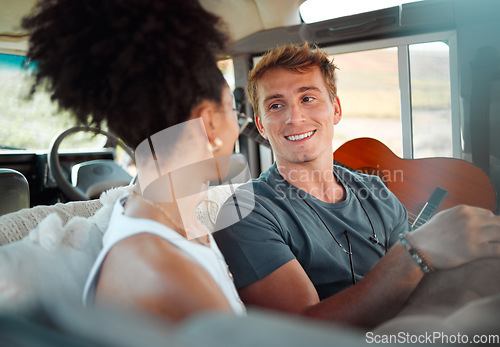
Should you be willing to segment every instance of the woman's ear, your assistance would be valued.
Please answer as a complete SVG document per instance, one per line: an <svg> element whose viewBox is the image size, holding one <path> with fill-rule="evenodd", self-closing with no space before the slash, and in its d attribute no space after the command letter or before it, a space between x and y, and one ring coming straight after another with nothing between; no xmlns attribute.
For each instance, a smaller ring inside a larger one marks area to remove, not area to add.
<svg viewBox="0 0 500 347"><path fill-rule="evenodd" d="M216 117L216 111L214 103L210 101L204 100L199 104L192 110L190 119L200 118L203 122L209 141L213 141L215 137L215 130L221 117Z"/></svg>

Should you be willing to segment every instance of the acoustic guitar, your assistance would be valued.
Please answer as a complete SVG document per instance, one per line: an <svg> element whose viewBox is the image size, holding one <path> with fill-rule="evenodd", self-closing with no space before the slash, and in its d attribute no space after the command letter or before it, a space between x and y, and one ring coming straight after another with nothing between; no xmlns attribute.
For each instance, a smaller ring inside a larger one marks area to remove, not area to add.
<svg viewBox="0 0 500 347"><path fill-rule="evenodd" d="M334 160L357 171L380 176L387 186L408 210L410 223L416 228L424 223L437 212L457 205L464 204L480 207L494 211L496 206L495 190L488 176L479 168L464 160L447 158L401 159L382 143L372 138L358 138L342 144L334 153Z"/></svg>

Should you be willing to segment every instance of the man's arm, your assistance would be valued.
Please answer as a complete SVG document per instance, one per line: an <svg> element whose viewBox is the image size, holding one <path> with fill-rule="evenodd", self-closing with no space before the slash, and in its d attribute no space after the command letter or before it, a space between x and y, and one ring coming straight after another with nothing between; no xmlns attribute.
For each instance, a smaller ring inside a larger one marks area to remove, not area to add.
<svg viewBox="0 0 500 347"><path fill-rule="evenodd" d="M247 304L253 304L288 312L301 314L313 317L366 327L373 327L392 317L399 312L410 295L423 277L423 273L404 247L398 241L373 269L357 284L335 295L320 302L316 290L297 260L290 261L265 277L240 289L241 298ZM412 234L410 240L412 246L420 249L436 270L452 268L485 257L498 257L500 253L500 217L494 216L491 212L481 209L461 206L438 214L435 218Z"/></svg>
<svg viewBox="0 0 500 347"><path fill-rule="evenodd" d="M403 246L398 242L387 254L365 277L355 285L331 297L320 301L315 288L297 260L292 260L264 278L247 286L240 288L239 293L245 304L265 307L287 312L301 314L316 318L330 320L353 325L368 327L373 327L392 317L399 312L404 303L423 276L422 272Z"/></svg>

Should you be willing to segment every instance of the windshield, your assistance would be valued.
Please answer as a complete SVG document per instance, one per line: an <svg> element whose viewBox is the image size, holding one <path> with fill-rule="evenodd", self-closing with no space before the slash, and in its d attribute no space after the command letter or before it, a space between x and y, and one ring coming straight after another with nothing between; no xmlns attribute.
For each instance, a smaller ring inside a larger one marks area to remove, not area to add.
<svg viewBox="0 0 500 347"><path fill-rule="evenodd" d="M32 82L31 71L35 68L33 65L26 68L22 67L26 58L20 55L0 54L0 151L21 149L32 150L47 150L55 136L60 132L76 124L68 112L60 112L56 104L50 101L50 94L40 91L35 93L31 99L29 93ZM61 148L91 148L98 145L102 146L102 138L79 137L66 140Z"/></svg>

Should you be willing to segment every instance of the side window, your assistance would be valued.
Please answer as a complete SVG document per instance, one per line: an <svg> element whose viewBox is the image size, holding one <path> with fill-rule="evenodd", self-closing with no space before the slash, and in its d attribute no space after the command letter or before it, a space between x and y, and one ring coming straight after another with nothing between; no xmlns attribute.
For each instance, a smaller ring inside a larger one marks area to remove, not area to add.
<svg viewBox="0 0 500 347"><path fill-rule="evenodd" d="M231 92L233 92L233 96L236 86L235 79L234 64L232 59L223 59L216 62L230 88ZM240 140L238 139L235 144L234 152L236 153L240 153Z"/></svg>
<svg viewBox="0 0 500 347"><path fill-rule="evenodd" d="M233 60L231 59L223 59L225 60L220 60L216 63L223 74L231 90L234 91L235 87L235 78Z"/></svg>
<svg viewBox="0 0 500 347"><path fill-rule="evenodd" d="M398 55L396 47L333 55L334 62L337 66L337 89L343 111L343 117L335 129L333 145L335 149L349 140L360 137L370 137L378 139L389 147L397 156L403 156L398 76Z"/></svg>
<svg viewBox="0 0 500 347"><path fill-rule="evenodd" d="M338 68L338 92L343 109L343 118L335 130L334 143L334 150L348 140L359 137L373 137L386 144L396 155L406 158L445 157L459 157L460 147L459 113L459 109L453 99L451 91L454 86L450 78L452 67L452 50L447 42L447 37L453 39L453 33L448 32L430 36L407 37L377 42L361 43L343 47L335 46L326 49L331 53Z"/></svg>
<svg viewBox="0 0 500 347"><path fill-rule="evenodd" d="M415 158L430 157L452 157L452 134L451 111L449 47L443 42L433 42L429 43L415 44L409 46L410 75L411 89L412 128L413 136L413 150Z"/></svg>

